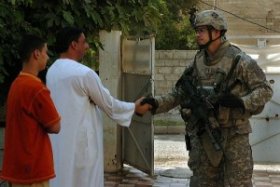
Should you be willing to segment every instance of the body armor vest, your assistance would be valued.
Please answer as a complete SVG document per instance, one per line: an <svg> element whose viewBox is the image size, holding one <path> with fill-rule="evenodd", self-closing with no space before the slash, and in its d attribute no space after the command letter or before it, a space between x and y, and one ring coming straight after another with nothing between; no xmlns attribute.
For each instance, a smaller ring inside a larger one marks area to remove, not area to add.
<svg viewBox="0 0 280 187"><path fill-rule="evenodd" d="M224 83L225 79L229 72L232 66L234 60L236 56L240 53L240 49L236 47L231 45L226 41L220 48L216 55L210 59L207 53L204 49L197 53L194 64L195 74L197 78L196 83L197 81L197 87L204 96L208 97L212 95L218 94L219 90L219 86ZM238 133L247 133L251 132L250 124L248 119L252 116L248 112L242 113L237 109L223 108L219 107L217 113L219 123L220 123L226 127L235 127ZM245 86L237 86L237 90L241 91L240 96L248 90L240 90L240 88ZM234 73L232 80L235 80ZM234 92L234 90L231 91Z"/></svg>

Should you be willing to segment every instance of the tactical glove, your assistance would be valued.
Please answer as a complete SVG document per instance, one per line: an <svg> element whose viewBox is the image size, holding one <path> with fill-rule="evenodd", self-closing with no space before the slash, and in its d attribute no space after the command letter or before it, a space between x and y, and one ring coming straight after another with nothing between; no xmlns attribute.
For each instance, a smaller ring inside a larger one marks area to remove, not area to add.
<svg viewBox="0 0 280 187"><path fill-rule="evenodd" d="M222 96L218 99L218 104L224 107L233 108L240 108L245 109L244 106L243 100L242 100L238 97L232 94L226 94Z"/></svg>
<svg viewBox="0 0 280 187"><path fill-rule="evenodd" d="M154 114L155 114L157 109L159 105L157 100L155 98L151 97L147 97L145 98L141 101L142 106L143 105L146 104L150 104L152 106L151 113Z"/></svg>

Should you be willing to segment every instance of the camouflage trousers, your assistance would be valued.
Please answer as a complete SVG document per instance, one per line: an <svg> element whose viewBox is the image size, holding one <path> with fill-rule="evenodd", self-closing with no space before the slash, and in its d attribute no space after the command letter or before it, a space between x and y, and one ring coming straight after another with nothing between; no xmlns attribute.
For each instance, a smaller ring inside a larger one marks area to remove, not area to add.
<svg viewBox="0 0 280 187"><path fill-rule="evenodd" d="M251 147L249 143L249 135L245 134L229 133L224 149L224 154L223 158L218 167L214 167L209 161L205 152L202 146L200 138L196 135L190 135L191 150L189 152L189 160L188 164L190 168L193 172L190 182L190 187L252 187L253 162Z"/></svg>

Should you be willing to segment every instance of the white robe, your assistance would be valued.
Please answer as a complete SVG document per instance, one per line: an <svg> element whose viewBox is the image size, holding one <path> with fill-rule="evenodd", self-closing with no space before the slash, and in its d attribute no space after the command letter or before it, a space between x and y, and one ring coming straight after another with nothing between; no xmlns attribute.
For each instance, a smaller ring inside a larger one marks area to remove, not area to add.
<svg viewBox="0 0 280 187"><path fill-rule="evenodd" d="M132 116L136 107L134 103L122 102L112 97L107 89L103 86L99 77L93 70L75 61L68 59L58 59L49 69L47 75L47 85L51 92L51 96L54 101L56 107L62 118L61 125L61 130L59 134L51 135L51 139L54 155L56 178L51 181L51 187L104 187L104 174L103 137L103 126L101 110L107 114L113 120L120 125L128 127L130 125Z"/></svg>

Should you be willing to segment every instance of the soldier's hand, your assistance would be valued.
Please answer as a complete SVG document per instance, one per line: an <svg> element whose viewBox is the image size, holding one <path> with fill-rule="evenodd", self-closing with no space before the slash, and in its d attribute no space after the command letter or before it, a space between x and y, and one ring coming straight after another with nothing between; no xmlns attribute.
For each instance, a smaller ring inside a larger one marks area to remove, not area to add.
<svg viewBox="0 0 280 187"><path fill-rule="evenodd" d="M225 107L234 108L240 108L244 109L244 105L243 100L236 96L232 94L226 94L222 96L218 99L218 104Z"/></svg>
<svg viewBox="0 0 280 187"><path fill-rule="evenodd" d="M135 102L135 114L139 116L143 116L147 111L152 110L152 105L148 103L143 103L143 100L146 98L142 97L136 101Z"/></svg>
<svg viewBox="0 0 280 187"><path fill-rule="evenodd" d="M155 114L157 109L159 105L158 106L158 102L155 98L151 97L148 97L144 98L141 102L141 104L148 104L152 106L151 111L152 114Z"/></svg>

